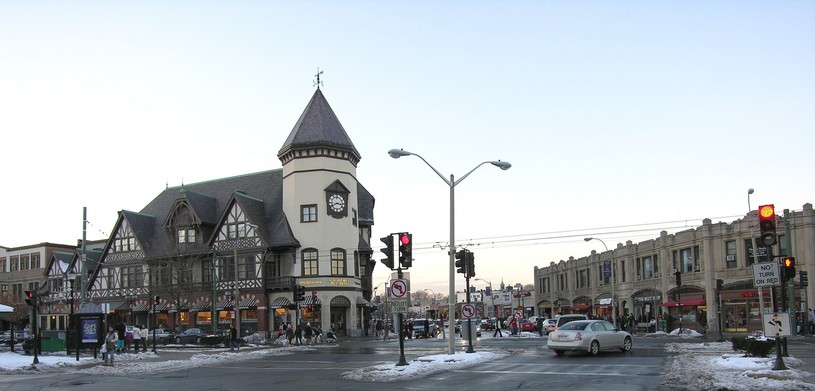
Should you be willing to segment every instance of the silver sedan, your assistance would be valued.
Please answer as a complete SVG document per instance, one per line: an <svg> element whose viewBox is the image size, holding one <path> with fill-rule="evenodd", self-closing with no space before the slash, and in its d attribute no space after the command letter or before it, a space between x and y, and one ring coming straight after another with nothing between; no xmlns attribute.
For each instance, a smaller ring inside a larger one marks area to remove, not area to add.
<svg viewBox="0 0 815 391"><path fill-rule="evenodd" d="M603 320L579 320L567 323L554 331L548 334L547 346L558 355L562 355L566 351L584 351L596 355L602 350L620 349L623 353L631 350L633 341L631 334L614 327L611 323Z"/></svg>

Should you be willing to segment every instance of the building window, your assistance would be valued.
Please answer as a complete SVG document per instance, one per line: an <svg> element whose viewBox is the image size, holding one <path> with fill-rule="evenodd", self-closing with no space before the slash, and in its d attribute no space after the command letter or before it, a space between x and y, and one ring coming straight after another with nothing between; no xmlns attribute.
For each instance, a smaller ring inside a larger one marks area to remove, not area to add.
<svg viewBox="0 0 815 391"><path fill-rule="evenodd" d="M178 244L191 243L196 243L196 230L193 228L188 228L184 229L178 229Z"/></svg>
<svg viewBox="0 0 815 391"><path fill-rule="evenodd" d="M331 255L331 275L337 276L346 275L345 269L346 263L346 258L345 251L341 249L332 249L330 253Z"/></svg>
<svg viewBox="0 0 815 391"><path fill-rule="evenodd" d="M658 264L656 260L656 255L636 259L637 263L638 275L642 275L642 278L648 279L649 278L654 278L659 276ZM640 274L640 270L642 270L642 274Z"/></svg>
<svg viewBox="0 0 815 391"><path fill-rule="evenodd" d="M587 269L581 269L576 272L576 281L577 289L589 287L590 280L589 279L589 270Z"/></svg>
<svg viewBox="0 0 815 391"><path fill-rule="evenodd" d="M7 259L4 257L0 257L0 272L7 272Z"/></svg>
<svg viewBox="0 0 815 391"><path fill-rule="evenodd" d="M301 222L305 223L306 222L317 222L317 207L316 203L311 205L305 205L301 206Z"/></svg>
<svg viewBox="0 0 815 391"><path fill-rule="evenodd" d="M20 270L29 270L29 255L25 254L20 256Z"/></svg>
<svg viewBox="0 0 815 391"><path fill-rule="evenodd" d="M18 266L19 260L19 256L11 256L10 259L10 270L11 272L19 270L19 264Z"/></svg>
<svg viewBox="0 0 815 391"><path fill-rule="evenodd" d="M34 253L30 254L30 265L31 265L30 269L32 270L36 270L41 268L40 255L39 253Z"/></svg>
<svg viewBox="0 0 815 391"><path fill-rule="evenodd" d="M725 242L725 252L726 250L725 259L725 267L728 269L733 269L737 268L737 263L736 252L737 246L735 240Z"/></svg>
<svg viewBox="0 0 815 391"><path fill-rule="evenodd" d="M359 253L358 251L354 251L354 267L355 273L354 277L358 277L361 275L360 264Z"/></svg>
<svg viewBox="0 0 815 391"><path fill-rule="evenodd" d="M352 225L357 226L357 222L358 218L356 209L352 209Z"/></svg>
<svg viewBox="0 0 815 391"><path fill-rule="evenodd" d="M302 275L307 276L314 276L318 275L318 254L316 249L308 249L302 251L301 255L302 259Z"/></svg>
<svg viewBox="0 0 815 391"><path fill-rule="evenodd" d="M239 270L239 275L241 279L252 279L256 278L256 262L255 255L248 255L250 256L239 257L239 262L238 266Z"/></svg>

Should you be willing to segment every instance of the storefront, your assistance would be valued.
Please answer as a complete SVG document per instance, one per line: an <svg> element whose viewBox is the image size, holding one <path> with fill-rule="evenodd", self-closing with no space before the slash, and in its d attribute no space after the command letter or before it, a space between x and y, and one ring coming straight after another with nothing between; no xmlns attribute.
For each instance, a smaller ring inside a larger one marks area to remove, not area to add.
<svg viewBox="0 0 815 391"><path fill-rule="evenodd" d="M573 313L585 314L589 315L592 305L592 298L585 296L579 296L573 300L573 304L572 309Z"/></svg>
<svg viewBox="0 0 815 391"><path fill-rule="evenodd" d="M645 289L635 293L632 297L633 301L633 314L637 322L648 322L656 318L662 314L662 307L660 306L662 302L662 296L661 292L655 289Z"/></svg>
<svg viewBox="0 0 815 391"><path fill-rule="evenodd" d="M549 300L544 300L537 304L538 310L538 312L539 316L543 316L546 318L551 318L552 316L552 304Z"/></svg>
<svg viewBox="0 0 815 391"><path fill-rule="evenodd" d="M599 295L594 301L594 314L596 317L610 321L613 319L612 310L612 300L611 295L607 293Z"/></svg>
<svg viewBox="0 0 815 391"><path fill-rule="evenodd" d="M562 298L557 298L553 304L553 308L554 316L572 313L571 308L571 303L569 300Z"/></svg>
<svg viewBox="0 0 815 391"><path fill-rule="evenodd" d="M759 294L759 290L752 286L752 282L739 282L725 286L721 292L723 328L724 332L749 332L762 330L761 317L761 305L762 299ZM769 313L773 312L771 297L773 298L770 287L765 287L762 292L765 313Z"/></svg>
<svg viewBox="0 0 815 391"><path fill-rule="evenodd" d="M669 332L678 328L689 328L701 333L705 332L704 328L707 322L707 310L704 291L699 288L693 287L682 287L678 293L674 292L667 293L672 297L678 298L680 300L671 300L661 304L663 310L664 318L666 318Z"/></svg>

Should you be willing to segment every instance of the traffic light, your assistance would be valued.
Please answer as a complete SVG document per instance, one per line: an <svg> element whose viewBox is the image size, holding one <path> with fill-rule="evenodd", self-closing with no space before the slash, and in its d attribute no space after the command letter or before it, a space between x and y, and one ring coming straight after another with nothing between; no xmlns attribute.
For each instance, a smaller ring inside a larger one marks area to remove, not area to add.
<svg viewBox="0 0 815 391"><path fill-rule="evenodd" d="M305 287L301 285L296 285L295 290L295 301L298 302L304 302L305 300Z"/></svg>
<svg viewBox="0 0 815 391"><path fill-rule="evenodd" d="M382 263L390 269L393 270L394 268L394 259L393 255L394 251L394 242L393 235L388 235L388 236L380 238L380 241L386 245L386 248L382 248L381 251L386 254L386 258L381 260Z"/></svg>
<svg viewBox="0 0 815 391"><path fill-rule="evenodd" d="M676 285L679 286L681 286L681 273L680 271L676 271L674 274L675 276Z"/></svg>
<svg viewBox="0 0 815 391"><path fill-rule="evenodd" d="M406 233L398 233L399 241L399 263L402 268L408 268L412 266L412 234Z"/></svg>
<svg viewBox="0 0 815 391"><path fill-rule="evenodd" d="M802 271L798 274L800 275L800 283L802 287L804 287L808 286L808 274L806 271Z"/></svg>
<svg viewBox="0 0 815 391"><path fill-rule="evenodd" d="M721 292L723 285L724 281L721 279L717 279L716 282L716 290L717 292Z"/></svg>
<svg viewBox="0 0 815 391"><path fill-rule="evenodd" d="M468 251L466 254L467 262L467 273L465 276L468 278L474 277L476 275L474 269L474 253Z"/></svg>
<svg viewBox="0 0 815 391"><path fill-rule="evenodd" d="M760 206L759 206L758 210L760 233L760 241L765 247L774 245L776 242L776 234L775 213L773 204L769 204Z"/></svg>
<svg viewBox="0 0 815 391"><path fill-rule="evenodd" d="M795 266L795 257L782 257L782 280L790 280L794 278L796 273Z"/></svg>
<svg viewBox="0 0 815 391"><path fill-rule="evenodd" d="M26 297L25 300L26 304L30 306L33 306L34 296L34 291L26 291L24 292Z"/></svg>
<svg viewBox="0 0 815 391"><path fill-rule="evenodd" d="M461 250L455 253L455 259L456 257L455 265L458 269L457 268L457 273L461 273L467 276L467 270L468 264L467 259L466 250Z"/></svg>

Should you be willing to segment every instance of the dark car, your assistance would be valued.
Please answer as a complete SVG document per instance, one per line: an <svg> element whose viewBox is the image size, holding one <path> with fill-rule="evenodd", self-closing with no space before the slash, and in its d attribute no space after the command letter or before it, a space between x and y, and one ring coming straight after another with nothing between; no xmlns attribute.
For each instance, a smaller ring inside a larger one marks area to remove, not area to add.
<svg viewBox="0 0 815 391"><path fill-rule="evenodd" d="M200 344L204 338L211 336L212 335L198 328L190 328L179 334L174 334L173 338L176 344L187 344L191 343Z"/></svg>

